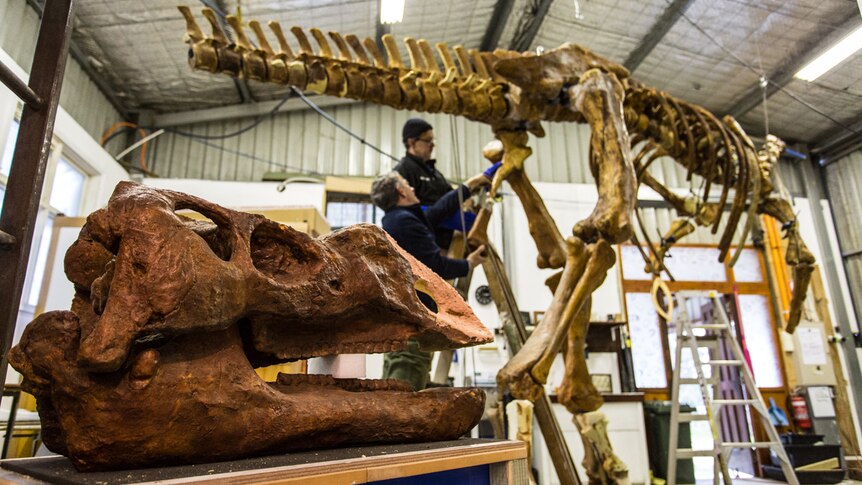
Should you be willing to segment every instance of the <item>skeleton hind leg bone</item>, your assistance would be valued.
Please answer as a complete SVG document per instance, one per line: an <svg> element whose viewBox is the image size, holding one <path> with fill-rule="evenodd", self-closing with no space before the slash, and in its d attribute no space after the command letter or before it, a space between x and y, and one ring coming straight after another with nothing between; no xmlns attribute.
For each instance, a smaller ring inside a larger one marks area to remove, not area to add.
<svg viewBox="0 0 862 485"><path fill-rule="evenodd" d="M587 72L571 93L577 108L586 118L592 129L590 145L592 167L600 194L599 202L591 215L573 228L574 237L566 240L567 252L566 265L552 303L544 319L524 347L498 374L498 385L511 390L516 397L531 399L540 396L552 362L561 349L566 336L570 333L585 335L589 320L589 297L602 282L615 261L615 255L609 245L627 240L631 234L630 215L634 207L637 183L629 151L627 132L622 117L622 87L614 76L595 70ZM588 379L580 392L572 392L574 380L584 381L583 375L588 375L581 348L579 356L576 348L579 343L576 338L572 344L571 371L563 378L570 383L569 406L577 411L576 421L579 425L591 422L581 413L594 411L602 402ZM627 482L627 474L621 461L614 456L606 435L606 426L597 426L581 436L592 444L586 448L603 455L596 462L610 464L606 471L614 481ZM504 145L518 145L517 164L507 165L509 161L504 154L504 174L510 175L522 169L524 160L529 154L524 138L503 140ZM531 217L537 217L549 225L554 225L548 214L535 214ZM587 318L582 317L585 305Z"/></svg>

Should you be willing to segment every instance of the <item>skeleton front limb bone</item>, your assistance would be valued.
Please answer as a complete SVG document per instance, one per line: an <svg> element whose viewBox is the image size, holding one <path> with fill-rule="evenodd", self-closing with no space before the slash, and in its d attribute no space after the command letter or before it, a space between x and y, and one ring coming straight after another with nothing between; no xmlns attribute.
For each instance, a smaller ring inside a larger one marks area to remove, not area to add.
<svg viewBox="0 0 862 485"><path fill-rule="evenodd" d="M495 133L500 141L499 145L488 144L484 151L485 157L493 161L502 160L503 164L495 176L491 189L492 197L504 179L509 183L521 202L528 220L529 231L538 249L537 264L539 268L561 268L566 260L566 251L563 237L549 213L543 201L523 170L524 161L533 151L526 145L529 135L524 131L508 131L500 130Z"/></svg>
<svg viewBox="0 0 862 485"><path fill-rule="evenodd" d="M761 202L757 212L769 215L781 222L788 242L785 258L786 263L793 269L793 291L787 325L785 329L788 333L793 333L801 318L804 301L814 268L815 258L800 237L796 217L789 202L785 198L770 197Z"/></svg>
<svg viewBox="0 0 862 485"><path fill-rule="evenodd" d="M553 360L559 352L575 316L595 289L599 286L615 259L610 244L624 241L630 237L629 213L635 208L636 179L628 147L628 136L622 116L622 87L615 77L596 70L589 70L581 79L577 86L571 89L572 98L591 126L591 167L598 182L599 201L592 215L577 224L574 230L575 237L567 240L568 252L566 267L550 308L539 326L519 353L498 374L498 385L509 388L516 397L531 399L539 395ZM596 242L587 247L582 249L585 242Z"/></svg>
<svg viewBox="0 0 862 485"><path fill-rule="evenodd" d="M616 259L614 251L605 239L600 239L597 243L588 245L585 256L586 264L583 270L575 269L575 274L579 274L577 285L566 303L560 319L561 324L556 326L549 345L545 348L541 357L534 365L531 372L535 380L542 383L546 382L552 364L561 349L568 333L572 331L586 335L586 331L589 325L589 317L584 322L575 318L589 300L591 295L605 279L607 272L613 265ZM574 322L580 323L583 328L570 330ZM573 244L580 241L575 238L569 238ZM565 375L564 380L573 377ZM586 369L585 362L582 370Z"/></svg>
<svg viewBox="0 0 862 485"><path fill-rule="evenodd" d="M564 355L565 369L565 378L557 391L558 402L564 405L570 413L575 414L597 410L604 402L593 384L586 364L585 345L591 311L591 297L584 304L576 315L569 329Z"/></svg>

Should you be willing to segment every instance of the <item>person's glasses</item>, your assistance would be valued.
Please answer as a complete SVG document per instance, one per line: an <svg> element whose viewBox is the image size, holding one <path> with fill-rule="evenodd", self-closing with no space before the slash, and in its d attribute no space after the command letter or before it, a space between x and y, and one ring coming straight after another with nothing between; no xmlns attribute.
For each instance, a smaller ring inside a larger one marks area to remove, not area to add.
<svg viewBox="0 0 862 485"><path fill-rule="evenodd" d="M432 139L428 139L418 138L417 141L421 141L427 143L427 144L432 146L435 145L435 139L431 138Z"/></svg>

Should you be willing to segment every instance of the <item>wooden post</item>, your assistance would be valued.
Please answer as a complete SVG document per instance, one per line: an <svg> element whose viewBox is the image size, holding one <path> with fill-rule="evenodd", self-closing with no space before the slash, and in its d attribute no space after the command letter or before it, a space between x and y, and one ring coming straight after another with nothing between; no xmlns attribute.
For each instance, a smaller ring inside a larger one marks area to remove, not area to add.
<svg viewBox="0 0 862 485"><path fill-rule="evenodd" d="M493 246L489 244L487 248L489 258L482 264L488 281L488 285L503 322L503 328L513 355L519 351L527 338L525 324L522 319L509 283L504 270L502 261ZM534 410L536 418L548 448L549 453L560 481L561 485L580 485L580 481L569 449L561 429L551 406L550 400L546 394L542 393L541 397L534 402Z"/></svg>

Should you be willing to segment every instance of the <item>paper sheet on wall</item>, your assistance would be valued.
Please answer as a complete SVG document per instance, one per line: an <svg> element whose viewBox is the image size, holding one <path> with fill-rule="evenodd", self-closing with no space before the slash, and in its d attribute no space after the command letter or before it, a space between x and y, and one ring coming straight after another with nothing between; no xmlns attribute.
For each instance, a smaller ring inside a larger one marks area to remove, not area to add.
<svg viewBox="0 0 862 485"><path fill-rule="evenodd" d="M800 345L799 350L803 365L825 365L827 362L826 350L823 343L824 339L821 329L814 327L799 327L796 331Z"/></svg>
<svg viewBox="0 0 862 485"><path fill-rule="evenodd" d="M809 399L812 409L812 416L816 418L827 418L836 417L831 390L829 387L820 386L816 387L808 387Z"/></svg>

